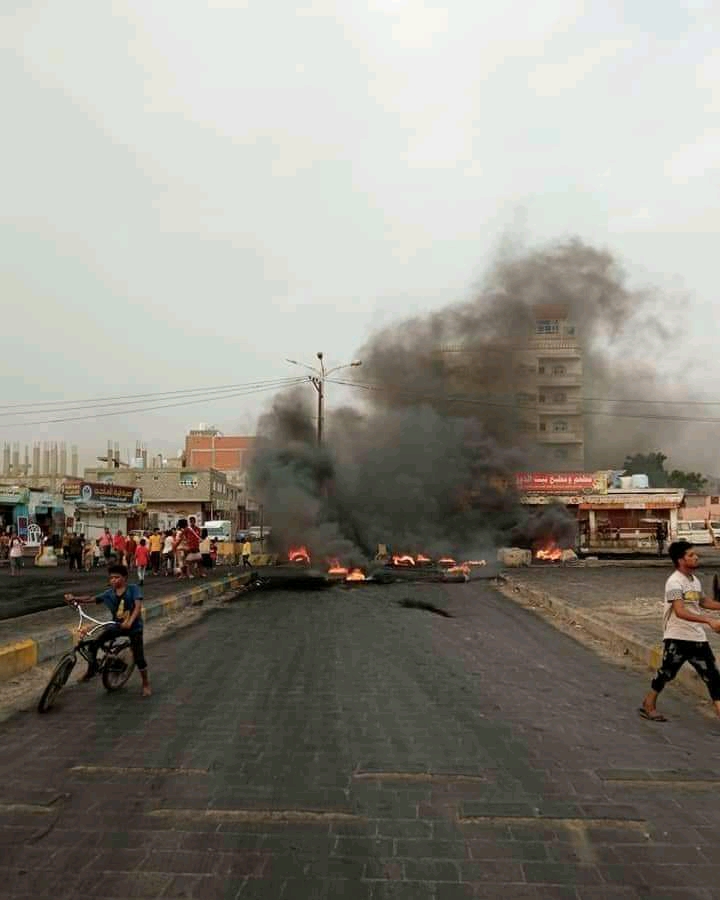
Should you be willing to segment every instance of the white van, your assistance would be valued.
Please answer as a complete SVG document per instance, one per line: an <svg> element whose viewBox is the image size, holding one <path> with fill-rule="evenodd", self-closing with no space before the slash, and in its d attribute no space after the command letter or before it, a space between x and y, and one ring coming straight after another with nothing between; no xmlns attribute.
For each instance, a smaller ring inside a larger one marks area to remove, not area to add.
<svg viewBox="0 0 720 900"><path fill-rule="evenodd" d="M714 545L714 539L707 522L700 520L679 520L677 527L677 535L678 539L684 539L695 545Z"/></svg>
<svg viewBox="0 0 720 900"><path fill-rule="evenodd" d="M215 539L219 542L232 541L232 522L229 520L211 520L203 523L200 527L207 529L209 539Z"/></svg>

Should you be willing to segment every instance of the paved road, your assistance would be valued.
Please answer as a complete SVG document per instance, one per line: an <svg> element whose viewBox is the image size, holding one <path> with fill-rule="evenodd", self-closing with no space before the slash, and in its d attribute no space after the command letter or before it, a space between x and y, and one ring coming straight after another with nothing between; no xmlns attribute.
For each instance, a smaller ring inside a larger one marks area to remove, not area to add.
<svg viewBox="0 0 720 900"><path fill-rule="evenodd" d="M105 568L98 568L88 573L68 570L66 566L50 569L36 568L28 560L20 576L11 578L8 568L0 569L0 620L56 608L63 605L62 594L70 592L80 594L97 592L107 586L107 576ZM177 583L184 585L196 583L157 576L147 576L145 584L145 597L150 598L171 592ZM220 566L212 574L219 575L240 570Z"/></svg>
<svg viewBox="0 0 720 900"><path fill-rule="evenodd" d="M446 900L457 898L706 898L717 897L720 884L718 726L680 694L670 695L664 709L674 717L666 726L642 722L635 711L645 683L614 667L481 583L269 593L216 611L195 626L148 648L155 693L149 701L139 697L139 682L118 695L107 695L95 684L71 688L51 715L22 714L4 723L0 764L0 898L75 897L318 898ZM400 606L405 597L433 604L453 617Z"/></svg>

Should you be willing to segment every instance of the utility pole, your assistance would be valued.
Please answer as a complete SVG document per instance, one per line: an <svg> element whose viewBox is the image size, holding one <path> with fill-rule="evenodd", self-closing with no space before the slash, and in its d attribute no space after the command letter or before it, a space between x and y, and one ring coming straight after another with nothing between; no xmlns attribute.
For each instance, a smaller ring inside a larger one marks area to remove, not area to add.
<svg viewBox="0 0 720 900"><path fill-rule="evenodd" d="M324 412L325 390L325 382L328 376L342 369L361 366L362 362L358 360L353 361L350 363L334 367L328 370L325 368L323 352L319 351L316 355L319 362L319 367L313 367L297 361L289 359L285 360L292 364L302 366L311 370L314 373L307 378L316 390L318 394L317 435L317 444L321 448L324 438Z"/></svg>

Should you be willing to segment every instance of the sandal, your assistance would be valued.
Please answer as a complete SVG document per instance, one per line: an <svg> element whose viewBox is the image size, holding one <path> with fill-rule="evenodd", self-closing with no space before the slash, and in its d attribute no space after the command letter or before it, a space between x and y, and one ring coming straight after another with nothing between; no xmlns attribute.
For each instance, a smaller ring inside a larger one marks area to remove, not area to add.
<svg viewBox="0 0 720 900"><path fill-rule="evenodd" d="M638 709L639 715L643 718L649 721L658 722L668 722L667 718L662 714L656 711L650 712L643 707Z"/></svg>

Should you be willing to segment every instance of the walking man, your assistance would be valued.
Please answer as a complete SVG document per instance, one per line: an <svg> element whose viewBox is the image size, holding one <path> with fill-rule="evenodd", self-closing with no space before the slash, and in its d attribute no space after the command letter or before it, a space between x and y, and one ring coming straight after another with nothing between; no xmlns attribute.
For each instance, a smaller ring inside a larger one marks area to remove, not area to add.
<svg viewBox="0 0 720 900"><path fill-rule="evenodd" d="M683 539L671 544L668 551L676 570L666 581L663 618L664 628L663 640L664 650L661 666L651 684L651 689L645 697L639 712L642 717L655 722L665 722L667 718L656 710L656 703L659 695L667 683L673 680L684 663L690 663L706 686L717 713L720 717L720 674L703 625L720 634L720 619L703 615L702 610L720 610L720 602L703 595L700 581L695 574L699 561L693 545Z"/></svg>

